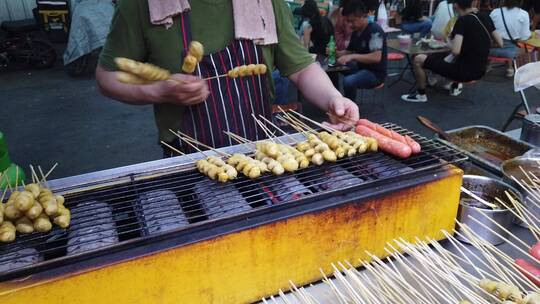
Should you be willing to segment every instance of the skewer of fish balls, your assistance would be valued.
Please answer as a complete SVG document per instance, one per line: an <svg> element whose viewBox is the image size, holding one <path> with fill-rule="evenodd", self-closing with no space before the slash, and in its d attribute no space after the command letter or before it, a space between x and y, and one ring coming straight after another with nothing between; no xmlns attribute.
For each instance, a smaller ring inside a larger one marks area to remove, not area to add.
<svg viewBox="0 0 540 304"><path fill-rule="evenodd" d="M268 168L268 164L260 160L246 155L241 153L234 153L227 161L227 163L233 166L240 172L241 172L250 179L254 179L259 177L263 174L267 172L272 171ZM224 131L224 133L237 142L241 144L247 144L251 142L248 140L228 131ZM282 174L281 170L275 169L275 164L272 164L272 168L278 173Z"/></svg>
<svg viewBox="0 0 540 304"><path fill-rule="evenodd" d="M301 114L293 110L290 111L299 117L308 121L327 131L328 132L316 132L297 118L285 112L280 108L283 113L289 117L290 121L294 121L301 124L306 128L316 134L334 150L337 148L340 143L346 147L348 146L343 144L344 141L355 149L361 154L368 150L374 152L378 151L378 143L374 138L364 137L352 131L344 132L332 129Z"/></svg>
<svg viewBox="0 0 540 304"><path fill-rule="evenodd" d="M170 79L171 75L169 71L161 68L152 64L139 62L131 59L119 57L114 59L117 66L120 71L116 71L116 76L117 80L123 83L130 84L148 84L157 81L167 80Z"/></svg>
<svg viewBox="0 0 540 304"><path fill-rule="evenodd" d="M195 73L194 72L198 63L202 61L204 54L204 48L202 44L200 42L196 41L192 41L189 46L188 51L188 53L184 59L182 67L182 72L189 74Z"/></svg>
<svg viewBox="0 0 540 304"><path fill-rule="evenodd" d="M271 141L262 141L256 143L257 152L256 154L256 158L264 159L265 156L275 160L276 161L281 164L285 171L290 172L294 172L298 170L300 166L299 162L296 158L291 152L284 144L275 143L272 139ZM255 121L266 134L268 138L273 138L274 134L267 127L264 123L257 119L257 118L253 113L252 115Z"/></svg>
<svg viewBox="0 0 540 304"><path fill-rule="evenodd" d="M315 130L314 130L302 122L291 115L287 113L281 109L286 118L288 118L284 120L296 129L301 131L307 138L307 144L302 142L296 146L296 149L303 153L310 161L316 165L322 165L325 161L332 162L337 162L337 156L335 152L331 150L329 146L320 139L316 134Z"/></svg>
<svg viewBox="0 0 540 304"><path fill-rule="evenodd" d="M222 152L218 151L213 148L206 145L194 139L188 135L178 131L168 130L171 132L181 140L185 142L193 148L205 156L207 158L203 159L197 160L195 164L199 172L207 176L211 179L224 183L230 180L233 180L237 178L238 174L237 170L232 166L226 163L220 158L213 156L208 156L200 149L195 145L200 145L209 149L210 149L219 154L223 154Z"/></svg>
<svg viewBox="0 0 540 304"><path fill-rule="evenodd" d="M259 160L250 157L244 154L240 153L234 153L227 161L228 164L235 167L238 171L243 173L246 176L251 179L255 179L259 177L264 173L268 171L268 167L267 164Z"/></svg>
<svg viewBox="0 0 540 304"><path fill-rule="evenodd" d="M199 172L207 176L213 180L217 180L221 182L225 182L229 180L229 176L225 170L214 163L219 163L219 159L217 161L212 158L210 162L207 156L207 158L198 160L191 158L193 162L194 161ZM166 143L161 141L162 144L180 155L188 155L184 153ZM234 172L230 175L237 175L237 172Z"/></svg>
<svg viewBox="0 0 540 304"><path fill-rule="evenodd" d="M13 191L5 205L1 203L1 208L0 242L10 242L14 240L17 232L24 234L28 234L35 231L40 232L49 232L52 228L51 218L55 224L64 229L69 226L71 218L71 213L64 205L65 199L60 195L54 195L50 189L42 188L36 184L30 184L25 186L25 190L21 191Z"/></svg>
<svg viewBox="0 0 540 304"><path fill-rule="evenodd" d="M299 169L304 169L310 166L310 161L305 155L305 154L298 150L294 147L290 145L281 145L280 148L282 150L284 149L294 156L295 160L299 163ZM272 126L277 130L281 132L284 135L290 137L290 135L276 125L271 121L265 117L259 114L259 118L263 120L268 124Z"/></svg>
<svg viewBox="0 0 540 304"><path fill-rule="evenodd" d="M282 175L285 171L292 172L298 169L298 163L294 159L288 158L287 159L282 157L280 160L286 163L279 162L278 159L282 154L279 150L277 143L266 141L256 142L256 148L255 159L259 160L267 164L268 169L276 176Z"/></svg>
<svg viewBox="0 0 540 304"><path fill-rule="evenodd" d="M266 74L267 70L267 66L264 64L250 64L248 65L244 65L236 67L228 71L229 72L225 75L227 76L234 79L234 78L250 76L257 75L261 75Z"/></svg>

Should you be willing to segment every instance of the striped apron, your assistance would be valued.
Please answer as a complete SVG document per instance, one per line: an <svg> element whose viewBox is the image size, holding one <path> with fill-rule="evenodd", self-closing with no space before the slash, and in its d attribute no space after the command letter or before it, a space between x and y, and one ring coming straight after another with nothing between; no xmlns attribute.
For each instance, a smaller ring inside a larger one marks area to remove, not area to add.
<svg viewBox="0 0 540 304"><path fill-rule="evenodd" d="M224 131L232 132L250 140L257 140L265 138L265 134L255 121L252 114L257 117L261 115L271 120L271 112L266 75L255 75L232 79L228 77L206 80L211 94L203 103L187 107L182 118L182 132L187 134L199 141L215 148L237 144L227 136ZM205 78L222 75L235 67L243 65L264 63L261 48L250 40L235 40L222 50L205 56L198 65L195 72L198 77ZM184 57L187 53L189 44L191 40L191 34L189 18L189 13L185 13L180 16L184 48ZM179 147L186 153L194 152L194 149L185 143L176 142L172 145Z"/></svg>

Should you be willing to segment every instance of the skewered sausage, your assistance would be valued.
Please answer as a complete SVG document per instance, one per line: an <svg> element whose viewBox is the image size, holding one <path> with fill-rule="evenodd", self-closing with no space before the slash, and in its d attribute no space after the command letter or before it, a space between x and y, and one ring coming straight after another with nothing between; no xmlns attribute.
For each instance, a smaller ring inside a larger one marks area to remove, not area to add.
<svg viewBox="0 0 540 304"><path fill-rule="evenodd" d="M533 257L539 261L540 261L540 242L539 242L534 246L530 248L529 252L531 255Z"/></svg>
<svg viewBox="0 0 540 304"><path fill-rule="evenodd" d="M411 148L412 153L418 153L421 151L421 147L418 143L408 136L403 136L392 130L387 129L378 124L372 122L366 119L360 119L357 123L358 125L362 125L385 136L405 144Z"/></svg>
<svg viewBox="0 0 540 304"><path fill-rule="evenodd" d="M362 125L358 125L356 128L356 132L360 135L373 138L377 143L380 148L384 151L395 156L402 158L408 158L412 154L412 150L408 145L390 138L375 131Z"/></svg>
<svg viewBox="0 0 540 304"><path fill-rule="evenodd" d="M534 284L540 287L540 269L523 259L517 259L516 258L515 263L518 267L519 271L525 276L531 280Z"/></svg>

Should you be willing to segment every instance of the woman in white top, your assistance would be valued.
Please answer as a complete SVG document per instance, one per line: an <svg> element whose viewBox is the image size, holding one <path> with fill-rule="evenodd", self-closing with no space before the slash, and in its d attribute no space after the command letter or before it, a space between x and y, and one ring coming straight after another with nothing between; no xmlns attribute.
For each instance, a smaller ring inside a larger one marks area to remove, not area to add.
<svg viewBox="0 0 540 304"><path fill-rule="evenodd" d="M505 0L503 7L493 10L490 15L496 28L496 31L502 36L504 43L503 48L494 48L490 50L490 56L509 58L515 58L518 52L518 48L515 42L519 40L527 40L531 34L529 26L529 14L525 11L518 7L522 1L518 0ZM511 62L507 62L507 76L512 77L514 72Z"/></svg>
<svg viewBox="0 0 540 304"><path fill-rule="evenodd" d="M434 16L431 32L436 39L441 40L445 40L448 34L445 30L449 21L456 15L454 11L453 4L449 1L444 0L439 3L435 11Z"/></svg>

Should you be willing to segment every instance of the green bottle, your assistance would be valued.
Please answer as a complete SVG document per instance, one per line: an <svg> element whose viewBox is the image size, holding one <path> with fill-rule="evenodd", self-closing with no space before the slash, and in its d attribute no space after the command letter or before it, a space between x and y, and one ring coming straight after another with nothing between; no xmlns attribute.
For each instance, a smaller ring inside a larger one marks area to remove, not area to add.
<svg viewBox="0 0 540 304"><path fill-rule="evenodd" d="M328 64L331 65L335 65L336 61L336 48L335 43L334 36L332 35L328 44L329 53L328 56Z"/></svg>

